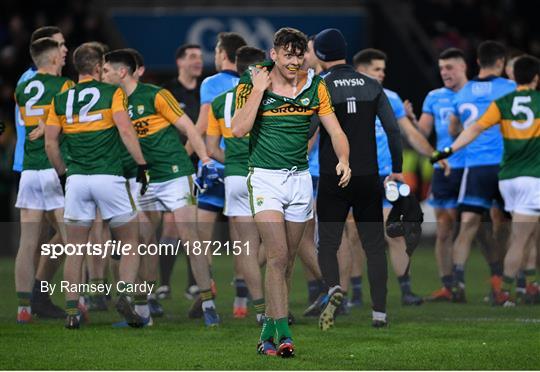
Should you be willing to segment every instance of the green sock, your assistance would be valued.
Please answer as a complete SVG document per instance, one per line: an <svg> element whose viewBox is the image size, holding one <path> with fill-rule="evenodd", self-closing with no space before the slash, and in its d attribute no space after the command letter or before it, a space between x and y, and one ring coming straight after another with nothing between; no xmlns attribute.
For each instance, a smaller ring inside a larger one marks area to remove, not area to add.
<svg viewBox="0 0 540 372"><path fill-rule="evenodd" d="M26 307L30 306L31 294L31 292L17 292L18 304L18 306L22 306Z"/></svg>
<svg viewBox="0 0 540 372"><path fill-rule="evenodd" d="M512 289L514 282L514 278L503 276L502 292L503 291L508 292L510 293Z"/></svg>
<svg viewBox="0 0 540 372"><path fill-rule="evenodd" d="M536 278L536 270L534 269L529 269L524 271L525 276L527 285L533 283L535 283L534 282Z"/></svg>
<svg viewBox="0 0 540 372"><path fill-rule="evenodd" d="M264 298L260 298L262 299L253 300L253 304L256 312L256 314L264 314L265 312L265 302Z"/></svg>
<svg viewBox="0 0 540 372"><path fill-rule="evenodd" d="M134 305L146 305L148 301L147 299L147 295L145 294L136 294L134 297Z"/></svg>
<svg viewBox="0 0 540 372"><path fill-rule="evenodd" d="M69 300L67 301L66 302L66 313L69 315L79 315L79 311L78 306L79 301L77 300Z"/></svg>
<svg viewBox="0 0 540 372"><path fill-rule="evenodd" d="M284 317L284 318L277 319L275 320L275 324L277 335L277 340L278 342L282 340L284 338L292 338L292 335L289 328L288 321L288 317Z"/></svg>
<svg viewBox="0 0 540 372"><path fill-rule="evenodd" d="M260 338L263 342L264 341L275 338L276 327L275 326L274 319L269 317L267 317L263 325Z"/></svg>

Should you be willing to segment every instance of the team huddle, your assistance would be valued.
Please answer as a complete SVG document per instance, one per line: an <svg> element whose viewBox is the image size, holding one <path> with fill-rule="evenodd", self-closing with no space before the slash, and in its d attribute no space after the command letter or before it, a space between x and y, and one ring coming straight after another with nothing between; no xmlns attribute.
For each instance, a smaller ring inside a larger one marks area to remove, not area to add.
<svg viewBox="0 0 540 372"><path fill-rule="evenodd" d="M61 261L38 255L41 243L79 244L118 241L135 246L143 244L211 241L216 222L222 213L228 220L230 240L250 245L234 257L235 296L232 315L245 319L250 301L261 329L256 351L263 355L289 357L296 353L290 326L295 320L288 307L294 262L299 255L307 278L310 304L303 315L317 317L321 331L333 327L336 316L362 304L362 271L366 263L372 303L372 326L387 326L387 251L400 286L402 305L417 306L426 301L465 302L465 265L474 239L478 239L491 272L490 303L503 306L540 302L536 268L540 235L540 95L536 90L540 74L540 61L526 54L506 62L506 49L495 41L484 41L478 48L479 75L468 82L464 52L453 47L442 52L438 60L443 87L427 93L419 120L415 117L411 104L383 86L387 58L384 52L369 48L355 54L352 67L346 63L346 43L339 29L327 29L309 38L300 31L289 27L277 30L270 53L247 45L238 33L219 33L215 50L216 74L205 79L199 87L196 79L203 73L201 47L192 43L179 47L175 57L180 76L163 87L144 83L144 58L136 49L111 50L96 41L82 44L73 52L73 63L78 75L77 83L61 76L67 52L61 30L49 25L33 32L29 50L34 64L21 78L15 93L19 153L15 157L15 170L21 172L16 207L20 209L21 235L15 268L19 323L30 323L33 316L65 319L65 328L77 330L88 316L88 310L107 310L107 295L98 289L87 293L67 291L65 310L53 304L41 283L52 281ZM174 257L131 254L106 257L65 255L62 279L69 283L88 283L99 289L110 280L118 284L115 308L124 319L113 327L147 327L164 314L159 300L169 298ZM422 212L414 195L409 192L402 173L402 135L419 154L429 157L435 168L430 201L437 217L436 260L442 286L424 299L411 290L410 262L421 234ZM212 276L212 256L192 253L188 255L188 286L185 295L194 300L188 317L203 318L206 327L216 327L221 321L215 301L216 285ZM427 141L432 130L436 135L436 149ZM127 288L143 288L131 294ZM509 79L501 77L505 68Z"/></svg>

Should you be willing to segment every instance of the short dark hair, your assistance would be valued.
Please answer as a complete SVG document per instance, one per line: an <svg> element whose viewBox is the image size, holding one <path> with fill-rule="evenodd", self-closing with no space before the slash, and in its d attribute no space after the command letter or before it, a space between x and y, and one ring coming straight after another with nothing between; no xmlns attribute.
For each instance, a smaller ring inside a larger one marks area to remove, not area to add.
<svg viewBox="0 0 540 372"><path fill-rule="evenodd" d="M113 64L120 64L124 66L128 69L130 76L134 73L137 68L137 63L133 53L126 49L115 50L107 53L104 57L105 58L105 62Z"/></svg>
<svg viewBox="0 0 540 372"><path fill-rule="evenodd" d="M33 61L36 66L39 67L43 65L45 61L44 61L43 57L48 51L60 48L59 47L59 43L54 39L50 37L45 37L35 40L30 46L30 54Z"/></svg>
<svg viewBox="0 0 540 372"><path fill-rule="evenodd" d="M466 59L464 51L458 48L451 47L446 49L441 52L438 58L439 60L443 60L455 58L465 60Z"/></svg>
<svg viewBox="0 0 540 372"><path fill-rule="evenodd" d="M86 74L91 75L95 67L103 63L103 58L104 52L103 47L98 44L94 42L82 43L78 48L76 48L73 54L73 63L76 70L79 74Z"/></svg>
<svg viewBox="0 0 540 372"><path fill-rule="evenodd" d="M217 37L217 42L221 50L224 50L229 61L234 62L236 55L236 51L241 47L247 45L247 44L243 37L237 33L231 32L220 32Z"/></svg>
<svg viewBox="0 0 540 372"><path fill-rule="evenodd" d="M493 67L499 59L505 59L506 55L506 49L504 45L498 42L492 40L488 40L479 44L477 51L477 56L480 67L485 68Z"/></svg>
<svg viewBox="0 0 540 372"><path fill-rule="evenodd" d="M274 48L289 48L293 51L299 51L303 53L307 50L307 46L308 40L307 36L302 32L293 28L285 27L280 29L276 32L274 36L273 43Z"/></svg>
<svg viewBox="0 0 540 372"><path fill-rule="evenodd" d="M523 55L516 60L514 64L514 75L516 83L520 85L528 84L532 82L535 76L540 75L540 60L537 58L530 55Z"/></svg>
<svg viewBox="0 0 540 372"><path fill-rule="evenodd" d="M51 37L56 34L61 33L61 31L58 27L54 26L46 26L36 29L32 34L30 40L30 44L39 39L47 37Z"/></svg>
<svg viewBox="0 0 540 372"><path fill-rule="evenodd" d="M367 48L360 51L354 55L353 60L353 64L355 68L359 65L366 65L370 64L374 60L383 60L386 62L387 58L386 54L382 51L377 49L371 48Z"/></svg>
<svg viewBox="0 0 540 372"><path fill-rule="evenodd" d="M131 54L134 59L136 64L136 68L143 67L145 66L144 59L144 58L141 53L137 50L133 48L124 48L119 50L125 51Z"/></svg>
<svg viewBox="0 0 540 372"><path fill-rule="evenodd" d="M185 57L187 49L201 49L201 46L197 44L193 44L187 43L189 44L184 44L177 48L175 55L175 59L177 59Z"/></svg>
<svg viewBox="0 0 540 372"><path fill-rule="evenodd" d="M236 55L236 61L235 59L238 74L242 74L247 70L248 66L256 63L261 62L265 59L266 53L261 49L253 47L247 46L243 46L237 50Z"/></svg>

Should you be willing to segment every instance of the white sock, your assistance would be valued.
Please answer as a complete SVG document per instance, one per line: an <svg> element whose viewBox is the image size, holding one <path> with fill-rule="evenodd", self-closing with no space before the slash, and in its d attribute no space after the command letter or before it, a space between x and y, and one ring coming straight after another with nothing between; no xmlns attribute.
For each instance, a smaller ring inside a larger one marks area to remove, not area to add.
<svg viewBox="0 0 540 372"><path fill-rule="evenodd" d="M382 321L386 322L387 318L386 313L382 312L372 311L372 318L373 320Z"/></svg>
<svg viewBox="0 0 540 372"><path fill-rule="evenodd" d="M202 307L203 311L208 309L211 308L215 308L215 305L213 300L207 300L202 302Z"/></svg>
<svg viewBox="0 0 540 372"><path fill-rule="evenodd" d="M21 311L26 310L30 315L31 313L31 306L18 306L18 313L23 312Z"/></svg>
<svg viewBox="0 0 540 372"><path fill-rule="evenodd" d="M144 304L142 305L135 305L134 309L137 314L146 319L146 318L150 317L150 310L148 304Z"/></svg>
<svg viewBox="0 0 540 372"><path fill-rule="evenodd" d="M235 297L234 302L234 307L237 307L246 308L247 306L248 299L245 297Z"/></svg>

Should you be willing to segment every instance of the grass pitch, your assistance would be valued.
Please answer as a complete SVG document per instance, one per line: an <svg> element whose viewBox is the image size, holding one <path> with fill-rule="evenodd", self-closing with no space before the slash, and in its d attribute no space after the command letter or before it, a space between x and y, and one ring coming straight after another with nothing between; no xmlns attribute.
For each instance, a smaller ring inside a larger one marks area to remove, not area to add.
<svg viewBox="0 0 540 372"><path fill-rule="evenodd" d="M368 284L364 278L364 307L336 319L336 328L324 333L318 330L316 319L301 317L306 304L306 286L300 267L296 268L291 308L298 321L292 328L297 356L287 360L256 355L255 346L260 332L251 309L248 319L239 320L232 317L232 258L216 256L213 270L218 287L217 306L224 322L218 329L206 330L201 320L189 320L186 315L189 302L181 294L185 284L185 256L178 258L173 282L173 299L163 301L167 316L155 320L155 326L143 329L112 329L111 323L120 319L112 308L106 313L91 313L91 322L78 331L64 330L62 322L36 319L32 325L18 325L15 321L17 301L15 295L13 273L14 259L0 259L0 369L121 369L135 370L152 369L225 370L229 369L270 370L300 369L305 370L378 369L502 369L531 370L540 369L540 306L520 306L513 308L494 308L482 302L489 289L487 268L481 256L474 250L466 272L468 304L425 304L419 307L401 307L399 300L399 289L394 275L390 273L388 314L390 323L388 329L373 329L370 325L371 319ZM413 259L412 275L413 291L425 296L439 286L433 253L427 246L417 250ZM54 303L63 304L63 296L54 294Z"/></svg>

